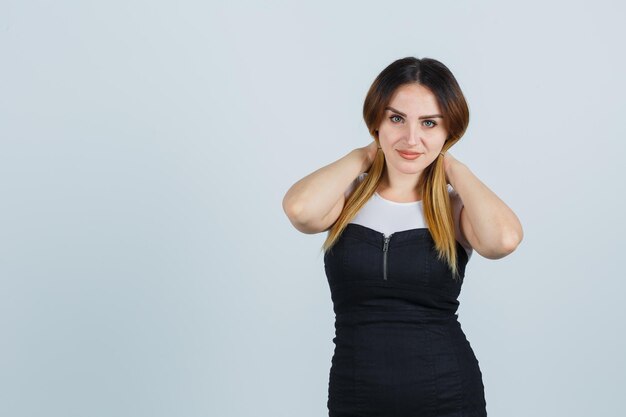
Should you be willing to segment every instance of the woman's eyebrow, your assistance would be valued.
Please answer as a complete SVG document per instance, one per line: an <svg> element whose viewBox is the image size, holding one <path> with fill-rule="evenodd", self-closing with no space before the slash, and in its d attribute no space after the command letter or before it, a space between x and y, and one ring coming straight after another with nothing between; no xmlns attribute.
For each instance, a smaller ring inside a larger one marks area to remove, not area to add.
<svg viewBox="0 0 626 417"><path fill-rule="evenodd" d="M429 115L421 116L418 118L419 120L423 119L432 118L439 118L443 119L443 116L439 114L434 114L436 115ZM386 109L384 110L389 110L399 114L404 117L408 117L407 116L406 114L395 109L389 106L388 106L384 108Z"/></svg>

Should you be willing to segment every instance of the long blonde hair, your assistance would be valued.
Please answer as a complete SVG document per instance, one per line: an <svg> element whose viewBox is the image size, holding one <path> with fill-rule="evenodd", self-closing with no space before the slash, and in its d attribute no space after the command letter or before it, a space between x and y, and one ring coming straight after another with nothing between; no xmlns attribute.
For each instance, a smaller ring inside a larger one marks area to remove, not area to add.
<svg viewBox="0 0 626 417"><path fill-rule="evenodd" d="M363 111L364 120L372 137L379 143L378 129L384 117L385 109L397 88L406 84L417 83L429 89L435 96L444 118L442 120L448 133L441 152L445 152L458 142L465 132L469 123L469 109L463 94L454 76L446 66L435 59L425 58L406 57L393 62L380 73L371 86L366 96ZM422 197L422 205L426 224L434 241L439 259L446 261L455 279L459 277L455 231L451 205L445 173L443 156L439 155L436 160L423 170L416 188ZM376 191L386 168L384 153L379 150L363 181L358 184L347 198L343 209L337 220L330 229L322 248L326 252L332 248L348 224Z"/></svg>

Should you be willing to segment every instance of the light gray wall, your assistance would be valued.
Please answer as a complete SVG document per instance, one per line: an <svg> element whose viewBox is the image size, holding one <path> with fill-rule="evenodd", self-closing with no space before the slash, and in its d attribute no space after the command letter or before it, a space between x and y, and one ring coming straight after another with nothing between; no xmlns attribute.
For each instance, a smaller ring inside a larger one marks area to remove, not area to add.
<svg viewBox="0 0 626 417"><path fill-rule="evenodd" d="M284 194L295 181L370 141L361 113L364 96L375 76L393 60L410 55L440 59L454 72L470 104L471 128L452 152L517 213L526 231L524 241L514 254L495 262L475 255L468 266L458 315L482 368L489 416L623 416L622 392L626 381L624 322L624 164L625 146L624 103L623 4L616 1L496 1L304 2L99 1L0 1L0 416L325 416L334 317L320 249L326 234L303 235L291 226L280 205Z"/></svg>

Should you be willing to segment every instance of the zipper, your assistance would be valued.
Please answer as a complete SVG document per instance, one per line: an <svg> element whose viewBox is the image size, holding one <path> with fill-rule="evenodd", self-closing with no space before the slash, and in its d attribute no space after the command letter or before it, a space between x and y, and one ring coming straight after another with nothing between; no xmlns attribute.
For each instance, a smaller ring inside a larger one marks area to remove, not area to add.
<svg viewBox="0 0 626 417"><path fill-rule="evenodd" d="M389 242L391 237L393 233L388 236L384 238L383 253L383 260L384 276L384 280L387 280L387 255Z"/></svg>

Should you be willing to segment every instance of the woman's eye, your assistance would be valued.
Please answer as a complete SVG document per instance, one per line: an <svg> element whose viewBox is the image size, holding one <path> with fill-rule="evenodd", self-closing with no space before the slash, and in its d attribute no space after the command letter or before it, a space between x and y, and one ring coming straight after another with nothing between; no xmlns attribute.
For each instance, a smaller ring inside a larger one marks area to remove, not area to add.
<svg viewBox="0 0 626 417"><path fill-rule="evenodd" d="M390 120L395 123L397 123L404 119L402 117L397 115L394 115L390 117ZM425 123L430 123L432 124L427 127L434 127L438 124L435 121L431 120L426 120ZM401 119L397 121L395 119Z"/></svg>

